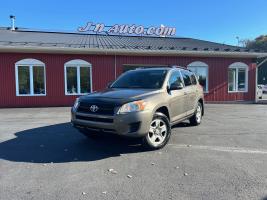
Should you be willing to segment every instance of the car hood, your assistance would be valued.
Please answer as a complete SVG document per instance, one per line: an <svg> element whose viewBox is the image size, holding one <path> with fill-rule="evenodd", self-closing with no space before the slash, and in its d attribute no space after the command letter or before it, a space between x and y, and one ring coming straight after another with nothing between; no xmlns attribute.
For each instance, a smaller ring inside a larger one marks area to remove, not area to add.
<svg viewBox="0 0 267 200"><path fill-rule="evenodd" d="M121 102L122 103L129 102L146 98L152 95L158 94L160 90L144 89L115 89L111 88L100 92L95 92L88 95L84 96L81 97L81 100L86 101L86 100L90 101L94 100L104 101L102 100L119 102L117 103Z"/></svg>

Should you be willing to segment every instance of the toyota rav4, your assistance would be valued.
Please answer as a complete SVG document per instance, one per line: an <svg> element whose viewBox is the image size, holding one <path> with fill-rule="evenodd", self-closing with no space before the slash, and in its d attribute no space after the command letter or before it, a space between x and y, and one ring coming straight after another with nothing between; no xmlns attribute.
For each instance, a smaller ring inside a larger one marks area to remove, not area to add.
<svg viewBox="0 0 267 200"><path fill-rule="evenodd" d="M182 121L189 119L191 125L195 126L200 124L204 113L204 102L203 89L196 77L191 71L183 68L175 67L172 68L152 68L131 70L123 74L103 91L99 92L95 92L88 95L79 97L72 108L72 113L71 122L80 132L89 137L102 132L111 133L132 137L139 137L143 138L144 144L150 148L157 149L164 147L167 143L171 135L171 126Z"/></svg>

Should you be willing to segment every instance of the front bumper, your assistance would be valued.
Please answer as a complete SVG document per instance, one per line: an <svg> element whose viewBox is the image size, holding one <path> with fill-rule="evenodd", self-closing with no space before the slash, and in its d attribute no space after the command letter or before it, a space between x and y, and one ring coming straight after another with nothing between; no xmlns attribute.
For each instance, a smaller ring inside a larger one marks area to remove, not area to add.
<svg viewBox="0 0 267 200"><path fill-rule="evenodd" d="M153 116L152 116L150 111L146 111L136 112L125 114L116 114L112 116L106 115L89 114L75 111L77 110L72 109L71 114L71 121L74 127L81 129L85 129L103 132L110 133L132 137L140 137L144 136L148 133L151 121Z"/></svg>

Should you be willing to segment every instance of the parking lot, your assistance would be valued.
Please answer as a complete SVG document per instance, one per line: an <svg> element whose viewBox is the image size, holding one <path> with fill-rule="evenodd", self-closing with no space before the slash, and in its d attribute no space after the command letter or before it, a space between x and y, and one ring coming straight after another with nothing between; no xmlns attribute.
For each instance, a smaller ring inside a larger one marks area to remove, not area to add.
<svg viewBox="0 0 267 200"><path fill-rule="evenodd" d="M171 142L163 149L156 151L146 151L140 147L138 141L109 136L93 140L87 139L70 126L70 108L52 108L0 109L0 199L6 200L23 199L107 199L116 199L120 200L133 199L149 199L153 200L182 199L208 199L212 200L227 199L261 199L267 198L267 105L247 105L243 104L225 105L207 104L203 123L197 127L190 127L187 122L177 125L173 128Z"/></svg>

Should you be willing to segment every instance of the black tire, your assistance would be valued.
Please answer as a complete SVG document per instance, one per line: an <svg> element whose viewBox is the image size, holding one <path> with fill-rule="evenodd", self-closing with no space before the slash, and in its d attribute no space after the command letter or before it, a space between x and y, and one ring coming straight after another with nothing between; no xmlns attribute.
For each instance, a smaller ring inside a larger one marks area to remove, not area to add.
<svg viewBox="0 0 267 200"><path fill-rule="evenodd" d="M93 139L98 139L101 135L101 133L100 132L86 129L78 129L80 133L81 133L88 138Z"/></svg>
<svg viewBox="0 0 267 200"><path fill-rule="evenodd" d="M203 107L201 103L199 101L198 104L194 114L189 120L190 121L190 125L195 126L199 125L200 123L201 125L202 117ZM198 114L199 110L198 110L200 107L200 117Z"/></svg>
<svg viewBox="0 0 267 200"><path fill-rule="evenodd" d="M164 138L160 144L156 145L152 143L150 138L151 132L148 133L143 139L144 145L147 149L152 150L160 149L164 147L168 142L170 138L171 134L171 126L169 120L165 114L161 113L158 112L154 114L151 124L150 125L150 129L151 127L153 122L158 119L162 124L166 125L166 132L164 132L165 137ZM162 137L162 133L160 133L161 135Z"/></svg>

